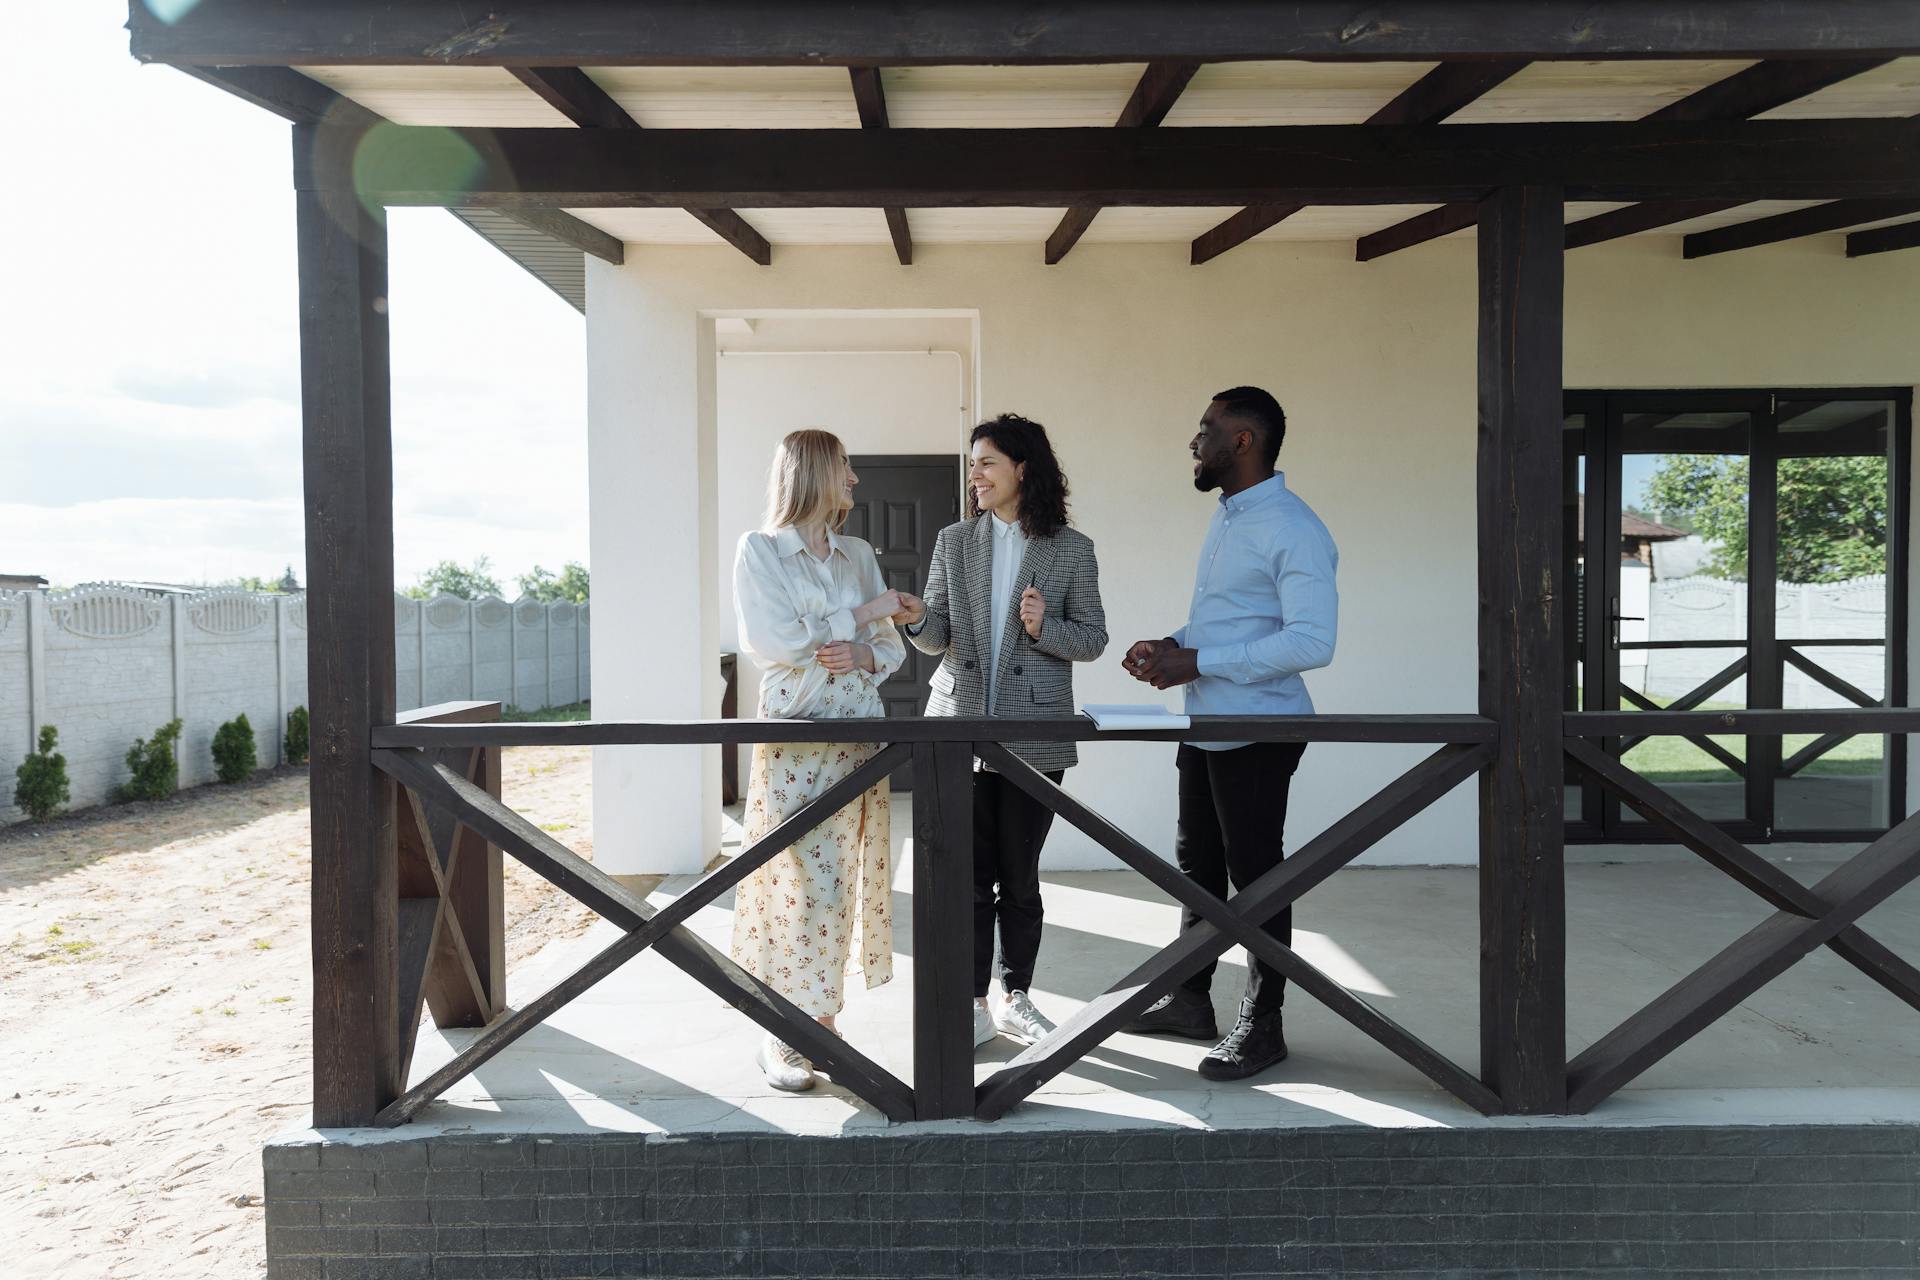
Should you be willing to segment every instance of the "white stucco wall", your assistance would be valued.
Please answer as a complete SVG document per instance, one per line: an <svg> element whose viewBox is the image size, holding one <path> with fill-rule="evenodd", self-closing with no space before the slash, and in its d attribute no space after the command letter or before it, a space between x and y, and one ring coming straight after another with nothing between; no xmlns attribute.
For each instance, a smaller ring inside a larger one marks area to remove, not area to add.
<svg viewBox="0 0 1920 1280"><path fill-rule="evenodd" d="M1183 619L1194 559L1214 498L1193 492L1185 445L1211 393L1247 381L1273 390L1290 414L1282 469L1325 519L1341 547L1342 619L1337 661L1309 682L1322 711L1467 712L1476 706L1474 566L1475 250L1459 238L1358 265L1348 243L1251 245L1196 269L1181 245L1086 245L1052 268L1029 246L929 246L905 269L874 248L782 248L766 269L727 249L631 246L624 267L589 262L590 420L598 646L593 673L599 717L715 714L718 692L691 674L716 647L714 576L664 566L713 562L720 549L712 505L720 484L713 467L710 316L762 308L973 309L979 316L979 414L1015 409L1047 424L1074 486L1074 522L1097 543L1115 651L1078 675L1081 700L1138 700L1143 692L1116 665L1121 645L1169 631ZM1910 384L1920 375L1920 255L1845 260L1832 237L1685 263L1674 240L1625 241L1568 255L1566 384L1599 387ZM697 867L688 845L645 833L688 830L696 781L684 749L654 777L633 772L614 751L596 765L596 845L619 871ZM1092 745L1067 785L1155 848L1170 849L1173 819L1172 747L1155 744ZM1419 748L1316 746L1295 783L1287 838L1298 846L1417 758ZM1463 786L1374 850L1374 861L1465 861L1474 858L1474 789ZM1104 865L1088 841L1060 827L1047 848L1050 865ZM654 626L645 603L658 597L670 610L669 625Z"/></svg>

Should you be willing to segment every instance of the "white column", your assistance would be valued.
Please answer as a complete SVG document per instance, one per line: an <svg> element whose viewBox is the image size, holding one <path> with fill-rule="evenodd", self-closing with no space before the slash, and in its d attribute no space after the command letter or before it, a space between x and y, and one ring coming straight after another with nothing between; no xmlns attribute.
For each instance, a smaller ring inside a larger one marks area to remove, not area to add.
<svg viewBox="0 0 1920 1280"><path fill-rule="evenodd" d="M544 633L543 646L545 675L543 682L542 707L555 705L552 697L553 653L552 605L542 604L542 613Z"/></svg>
<svg viewBox="0 0 1920 1280"><path fill-rule="evenodd" d="M416 707L422 707L430 704L427 689L426 639L427 609L429 601L423 600L416 603L416 652L417 656Z"/></svg>
<svg viewBox="0 0 1920 1280"><path fill-rule="evenodd" d="M33 590L25 594L25 620L27 631L27 651L29 751L37 750L39 729L49 720L50 707L48 703L46 650L50 625L50 614L44 592Z"/></svg>
<svg viewBox="0 0 1920 1280"><path fill-rule="evenodd" d="M588 327L589 503L596 635L590 660L596 720L716 718L720 694L716 597L717 478L713 326L682 301L648 285L639 262L617 268L589 262L589 290L607 290L608 303ZM593 785L595 862L614 874L698 871L720 849L718 748L657 746L595 748Z"/></svg>
<svg viewBox="0 0 1920 1280"><path fill-rule="evenodd" d="M477 652L478 626L476 616L476 602L470 600L467 604L467 616L469 647L469 684L467 695L469 700L477 700L477 678L478 656Z"/></svg>
<svg viewBox="0 0 1920 1280"><path fill-rule="evenodd" d="M518 610L517 601L509 605L508 621L509 641L509 658L510 674L507 707L520 707L518 676Z"/></svg>
<svg viewBox="0 0 1920 1280"><path fill-rule="evenodd" d="M183 596L171 593L167 598L170 627L170 649L172 672L172 716L184 722L188 713L186 655L186 613ZM201 765L199 752L190 750L187 745L190 735L183 726L183 732L175 744L179 767L179 782L182 787L194 785L208 777L209 768Z"/></svg>

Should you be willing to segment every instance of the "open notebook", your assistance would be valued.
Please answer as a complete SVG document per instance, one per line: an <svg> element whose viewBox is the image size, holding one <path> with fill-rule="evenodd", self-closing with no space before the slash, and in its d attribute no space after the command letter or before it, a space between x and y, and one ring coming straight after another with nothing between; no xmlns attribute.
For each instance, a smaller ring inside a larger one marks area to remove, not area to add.
<svg viewBox="0 0 1920 1280"><path fill-rule="evenodd" d="M1190 727L1190 718L1184 714L1175 713L1155 704L1084 704L1079 712L1093 720L1100 730L1127 730L1184 729Z"/></svg>

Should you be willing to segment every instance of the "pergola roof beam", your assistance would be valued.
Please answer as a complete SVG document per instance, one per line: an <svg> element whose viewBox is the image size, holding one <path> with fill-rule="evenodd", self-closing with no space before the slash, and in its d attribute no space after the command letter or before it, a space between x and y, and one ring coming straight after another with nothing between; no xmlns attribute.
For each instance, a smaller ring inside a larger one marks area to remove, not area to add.
<svg viewBox="0 0 1920 1280"><path fill-rule="evenodd" d="M1675 123L1743 119L1794 100L1884 62L1884 58L1783 60L1763 62L1705 87L1642 118L1646 123ZM1473 226L1478 207L1464 203L1448 208L1432 210L1360 238L1356 245L1356 260L1365 262ZM1729 200L1710 207L1705 200L1692 200L1664 212L1650 209L1618 210L1569 225L1567 247L1576 247L1719 211L1742 202Z"/></svg>
<svg viewBox="0 0 1920 1280"><path fill-rule="evenodd" d="M510 73L580 128L616 131L641 129L641 125L593 79L577 67L513 67ZM689 207L684 210L727 242L760 265L771 265L771 246L761 234L730 208Z"/></svg>
<svg viewBox="0 0 1920 1280"><path fill-rule="evenodd" d="M1150 128L1160 124L1201 65L1191 61L1157 61L1148 64L1116 123L1117 128ZM1097 216L1100 205L1076 205L1068 210L1045 244L1045 262L1051 266L1062 260Z"/></svg>
<svg viewBox="0 0 1920 1280"><path fill-rule="evenodd" d="M1401 125L1438 124L1526 66L1524 61L1510 60L1478 63L1441 63L1367 118L1367 125ZM1251 205L1192 241L1189 261L1197 266L1249 240L1298 211L1303 205Z"/></svg>
<svg viewBox="0 0 1920 1280"><path fill-rule="evenodd" d="M1850 233L1846 239L1846 254L1850 258L1920 246L1920 220Z"/></svg>
<svg viewBox="0 0 1920 1280"><path fill-rule="evenodd" d="M1920 213L1920 200L1888 200L1858 199L1837 201L1687 235L1683 241L1683 256L1690 259L1840 230L1870 222Z"/></svg>
<svg viewBox="0 0 1920 1280"><path fill-rule="evenodd" d="M1886 59L1767 60L1708 86L1646 117L1650 121L1698 121L1748 118L1783 105L1884 64ZM1637 204L1586 218L1567 226L1566 248L1581 247L1667 226L1737 207L1738 202L1674 201Z"/></svg>
<svg viewBox="0 0 1920 1280"><path fill-rule="evenodd" d="M856 67L849 69L852 89L862 127L869 129L886 129L889 125L883 85L878 68ZM911 265L913 257L912 239L905 210L897 206L886 206L884 214L898 262L903 266Z"/></svg>
<svg viewBox="0 0 1920 1280"><path fill-rule="evenodd" d="M1282 5L1249 0L1093 0L1036 11L1030 0L922 0L913 4L858 5L839 0L656 1L643 5L564 0L474 6L464 0L312 0L267 5L255 0L205 0L152 13L146 0L131 0L132 53L141 60L183 64L330 64L556 66L779 64L902 65L1273 59L1348 60L1739 58L1786 56L1893 56L1920 53L1920 7L1907 0L1825 0L1820 4L1718 0L1387 0L1362 7L1348 0L1310 0Z"/></svg>
<svg viewBox="0 0 1920 1280"><path fill-rule="evenodd" d="M1265 128L1104 129L726 130L383 129L381 147L361 150L353 170L316 170L326 159L305 158L295 180L307 188L358 184L388 203L512 207L985 207L1055 205L1359 204L1474 200L1503 185L1562 185L1573 200L1910 198L1920 196L1920 123L1906 118L1675 123L1566 123L1457 126L1312 126ZM448 174L444 160L450 133L470 150L462 172Z"/></svg>

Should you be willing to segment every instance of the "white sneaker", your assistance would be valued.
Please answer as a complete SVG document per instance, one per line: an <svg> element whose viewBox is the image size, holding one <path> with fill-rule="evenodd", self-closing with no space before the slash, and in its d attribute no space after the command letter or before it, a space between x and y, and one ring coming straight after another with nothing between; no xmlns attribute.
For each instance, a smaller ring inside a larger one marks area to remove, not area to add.
<svg viewBox="0 0 1920 1280"><path fill-rule="evenodd" d="M1001 1033L1030 1045L1037 1043L1055 1030L1056 1026L1036 1009L1026 991L1015 991L1006 994L1003 1000L993 1006L992 1015L993 1023Z"/></svg>
<svg viewBox="0 0 1920 1280"><path fill-rule="evenodd" d="M994 1038L996 1033L994 1019L985 1006L975 1003L973 1007L973 1044L976 1049L987 1044Z"/></svg>
<svg viewBox="0 0 1920 1280"><path fill-rule="evenodd" d="M809 1090L815 1086L815 1076L809 1062L797 1050L769 1034L763 1041L757 1055L757 1061L770 1085L776 1089L789 1092L800 1092Z"/></svg>

